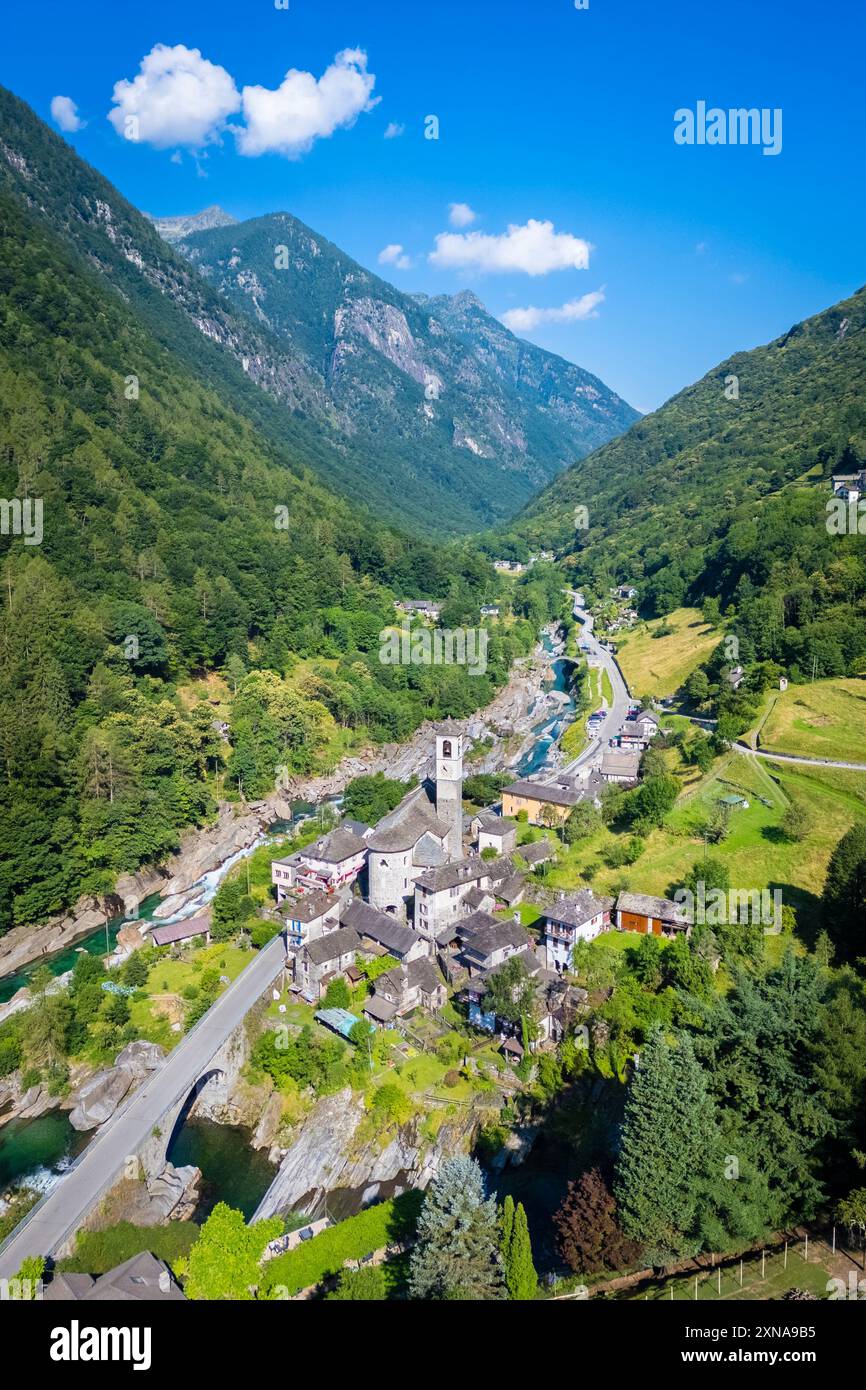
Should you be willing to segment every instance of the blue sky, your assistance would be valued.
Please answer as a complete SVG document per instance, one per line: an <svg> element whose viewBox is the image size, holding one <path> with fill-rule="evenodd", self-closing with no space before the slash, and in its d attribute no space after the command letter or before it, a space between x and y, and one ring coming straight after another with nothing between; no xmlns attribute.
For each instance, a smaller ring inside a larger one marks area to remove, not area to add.
<svg viewBox="0 0 866 1390"><path fill-rule="evenodd" d="M572 0L400 0L290 0L286 11L265 0L121 4L44 2L6 12L0 78L50 122L52 97L69 96L83 125L65 137L136 205L159 215L190 212L215 202L240 218L286 209L403 289L441 293L471 287L497 316L534 308L521 334L597 373L639 409L653 408L735 350L763 342L863 285L866 199L861 58L866 25L859 0L727 0L724 5L597 0L577 11ZM673 112L701 101L716 107L782 108L783 143L775 157L752 145L676 145ZM133 81L156 45L197 49L207 64L203 87L132 89L113 103L115 83ZM140 138L132 142L117 132L128 113L140 115ZM439 140L424 139L426 116L439 117ZM451 204L466 204L476 219L452 221ZM289 68L311 75L278 92ZM223 115L219 97L236 92L238 109ZM436 263L428 259L442 233L450 237ZM315 85L346 50L324 88ZM212 99L218 111L208 128L205 107ZM389 123L403 131L385 139Z"/></svg>

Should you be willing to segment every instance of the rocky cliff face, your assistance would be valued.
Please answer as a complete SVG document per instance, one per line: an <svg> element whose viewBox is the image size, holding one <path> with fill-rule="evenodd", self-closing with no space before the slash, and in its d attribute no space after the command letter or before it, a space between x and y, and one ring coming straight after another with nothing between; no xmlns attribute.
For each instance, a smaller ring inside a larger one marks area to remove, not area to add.
<svg viewBox="0 0 866 1390"><path fill-rule="evenodd" d="M256 1213L256 1219L297 1210L313 1216L326 1205L331 1216L346 1215L375 1199L390 1196L409 1188L426 1187L444 1158L469 1151L479 1120L478 1113L468 1109L441 1127L434 1142L424 1137L416 1122L403 1127L383 1148L376 1140L360 1144L356 1138L364 1113L364 1099L347 1088L318 1102L282 1161L279 1171Z"/></svg>

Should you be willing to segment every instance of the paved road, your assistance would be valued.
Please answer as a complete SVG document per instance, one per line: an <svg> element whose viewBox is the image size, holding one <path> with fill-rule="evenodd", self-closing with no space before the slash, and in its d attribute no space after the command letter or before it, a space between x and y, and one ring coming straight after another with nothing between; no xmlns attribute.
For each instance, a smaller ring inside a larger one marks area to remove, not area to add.
<svg viewBox="0 0 866 1390"><path fill-rule="evenodd" d="M866 764L861 763L812 758L760 749L753 749L744 744L737 742L731 745L735 752L759 757L774 761L786 762L803 765L825 767L866 772Z"/></svg>
<svg viewBox="0 0 866 1390"><path fill-rule="evenodd" d="M224 1041L278 976L285 958L284 941L280 935L259 952L238 978L228 987L183 1041L171 1052L160 1069L152 1073L96 1135L77 1162L0 1247L0 1278L14 1278L26 1256L51 1254L78 1228L87 1212L119 1176L128 1157L134 1154L168 1110L190 1091Z"/></svg>
<svg viewBox="0 0 866 1390"><path fill-rule="evenodd" d="M613 692L613 700L597 736L591 739L588 745L576 759L555 771L557 776L573 774L577 768L587 763L600 763L603 750L612 738L619 733L633 703L622 675L612 655L601 646L593 631L594 620L591 614L579 607L575 600L573 612L576 619L582 624L579 644L588 646L589 651L584 654L596 661L608 672Z"/></svg>

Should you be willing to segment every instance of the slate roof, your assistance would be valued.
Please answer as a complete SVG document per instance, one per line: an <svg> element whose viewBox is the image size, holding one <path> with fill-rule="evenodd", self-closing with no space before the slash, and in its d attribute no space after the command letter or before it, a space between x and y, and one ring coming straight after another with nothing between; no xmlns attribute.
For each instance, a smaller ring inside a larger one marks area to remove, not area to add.
<svg viewBox="0 0 866 1390"><path fill-rule="evenodd" d="M367 849L367 844L351 827L341 824L322 838L304 847L302 857L320 860L326 863L338 864Z"/></svg>
<svg viewBox="0 0 866 1390"><path fill-rule="evenodd" d="M447 856L446 849L434 835L427 831L414 847L412 859L413 865L432 868L445 864Z"/></svg>
<svg viewBox="0 0 866 1390"><path fill-rule="evenodd" d="M410 962L407 967L409 986L416 986L429 995L442 986L444 982L433 960L428 957L420 957Z"/></svg>
<svg viewBox="0 0 866 1390"><path fill-rule="evenodd" d="M479 830L487 835L504 837L517 829L517 822L511 819L503 817L491 812L482 812L470 818L473 823L478 823Z"/></svg>
<svg viewBox="0 0 866 1390"><path fill-rule="evenodd" d="M418 933L368 904L355 899L342 915L344 925L380 944L390 953L402 958L421 939Z"/></svg>
<svg viewBox="0 0 866 1390"><path fill-rule="evenodd" d="M313 965L324 965L337 960L344 955L359 949L361 945L361 938L352 927L342 927L310 942L303 948Z"/></svg>
<svg viewBox="0 0 866 1390"><path fill-rule="evenodd" d="M379 1022L389 1022L395 1017L398 1007L396 1003L379 995L375 994L364 1001L363 1012Z"/></svg>
<svg viewBox="0 0 866 1390"><path fill-rule="evenodd" d="M675 925L686 926L689 920L684 907L670 900L649 895L621 892L616 903L616 910L659 919Z"/></svg>
<svg viewBox="0 0 866 1390"><path fill-rule="evenodd" d="M197 915L183 921L154 928L150 934L150 939L155 946L162 946L190 939L196 936L205 934L209 931L210 923L210 917L208 913Z"/></svg>
<svg viewBox="0 0 866 1390"><path fill-rule="evenodd" d="M624 736L643 739L648 736L645 727L645 721L627 720L623 723L621 732Z"/></svg>
<svg viewBox="0 0 866 1390"><path fill-rule="evenodd" d="M365 838L370 828L366 823L358 820L346 817L340 823L341 827L350 829L361 838Z"/></svg>
<svg viewBox="0 0 866 1390"><path fill-rule="evenodd" d="M604 911L604 905L591 892L584 890L557 901L551 906L545 909L543 914L546 920L567 926L578 927Z"/></svg>
<svg viewBox="0 0 866 1390"><path fill-rule="evenodd" d="M89 1275L58 1275L45 1289L44 1297L49 1300L102 1301L186 1301L185 1296L165 1263L147 1250L134 1256L95 1280Z"/></svg>
<svg viewBox="0 0 866 1390"><path fill-rule="evenodd" d="M661 723L654 711L646 709L642 709L635 717L634 723L639 724L649 722L653 723L657 726Z"/></svg>
<svg viewBox="0 0 866 1390"><path fill-rule="evenodd" d="M517 902L525 890L526 886L524 877L518 873L514 873L496 885L494 892L496 898L501 900L508 905Z"/></svg>
<svg viewBox="0 0 866 1390"><path fill-rule="evenodd" d="M529 780L521 780L504 788L504 792L548 804L564 806L574 806L580 799L580 793L575 787L536 782Z"/></svg>
<svg viewBox="0 0 866 1390"><path fill-rule="evenodd" d="M435 893L463 884L489 877L492 867L497 861L485 861L478 857L472 857L467 859L459 860L444 864L421 875L416 880L416 888Z"/></svg>
<svg viewBox="0 0 866 1390"><path fill-rule="evenodd" d="M464 896L463 903L474 910L480 909L484 902L494 899L495 895L491 889L477 887L469 890Z"/></svg>
<svg viewBox="0 0 866 1390"><path fill-rule="evenodd" d="M487 958L495 952L510 947L519 948L531 944L531 937L520 924L512 920L500 920L488 917L487 922L478 924L464 939L463 953L483 959ZM471 918L460 925L460 936ZM480 913L472 915L479 918L487 916L487 914Z"/></svg>
<svg viewBox="0 0 866 1390"><path fill-rule="evenodd" d="M394 810L381 819L370 835L367 842L370 849L377 852L396 852L413 848L426 832L431 833L440 839L445 839L450 827L438 818L426 786L422 786L411 791Z"/></svg>
<svg viewBox="0 0 866 1390"><path fill-rule="evenodd" d="M335 899L318 890L312 890L294 897L288 897L279 905L279 911L284 918L302 923L308 923L317 919L335 905Z"/></svg>
<svg viewBox="0 0 866 1390"><path fill-rule="evenodd" d="M616 773L626 776L631 779L636 780L639 774L640 756L638 752L619 752L608 749L603 754L601 767L602 773Z"/></svg>
<svg viewBox="0 0 866 1390"><path fill-rule="evenodd" d="M556 847L547 838L520 846L515 851L516 856L523 860L531 867L554 858L556 854Z"/></svg>

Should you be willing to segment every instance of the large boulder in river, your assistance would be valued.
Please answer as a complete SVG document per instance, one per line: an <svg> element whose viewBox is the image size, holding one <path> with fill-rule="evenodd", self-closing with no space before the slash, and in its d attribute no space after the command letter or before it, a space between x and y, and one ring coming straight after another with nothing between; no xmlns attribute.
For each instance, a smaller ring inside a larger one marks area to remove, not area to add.
<svg viewBox="0 0 866 1390"><path fill-rule="evenodd" d="M75 1092L71 1098L73 1105L69 1117L72 1127L80 1132L96 1128L110 1118L131 1087L135 1078L132 1071L122 1067L114 1067L96 1073Z"/></svg>
<svg viewBox="0 0 866 1390"><path fill-rule="evenodd" d="M116 1057L114 1066L129 1071L137 1082L142 1080L144 1076L158 1068L164 1059L165 1051L160 1045L143 1039L139 1039L128 1044Z"/></svg>

